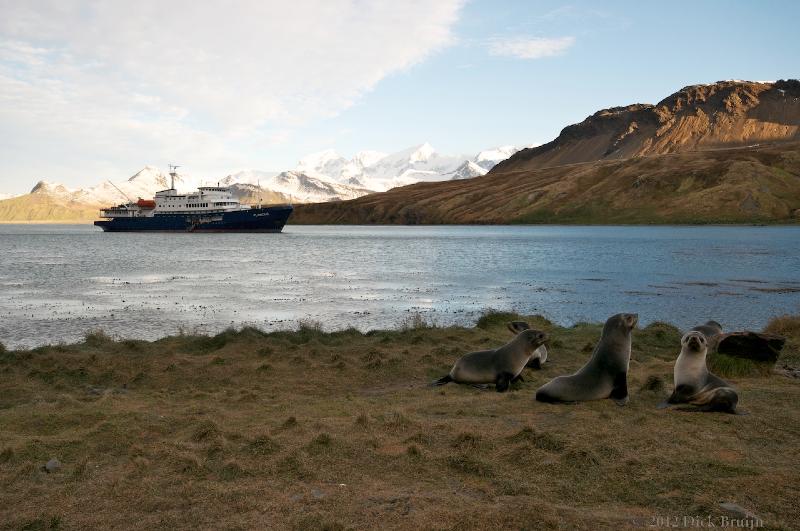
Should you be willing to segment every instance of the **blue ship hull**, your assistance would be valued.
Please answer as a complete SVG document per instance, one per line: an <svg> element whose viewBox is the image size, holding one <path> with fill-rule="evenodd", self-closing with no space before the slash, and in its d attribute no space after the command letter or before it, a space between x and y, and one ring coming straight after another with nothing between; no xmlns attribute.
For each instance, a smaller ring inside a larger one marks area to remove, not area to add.
<svg viewBox="0 0 800 531"><path fill-rule="evenodd" d="M105 231L114 232L152 231L157 232L265 232L276 233L281 231L293 211L293 207L289 205L283 205L234 211L209 213L159 214L149 217L118 217L106 220L95 221L94 225L100 227Z"/></svg>

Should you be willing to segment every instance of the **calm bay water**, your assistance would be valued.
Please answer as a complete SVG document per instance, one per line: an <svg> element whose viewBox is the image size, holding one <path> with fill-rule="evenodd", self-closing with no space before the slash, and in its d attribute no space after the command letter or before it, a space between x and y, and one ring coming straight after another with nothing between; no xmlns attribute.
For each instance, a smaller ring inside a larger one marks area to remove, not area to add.
<svg viewBox="0 0 800 531"><path fill-rule="evenodd" d="M642 325L659 319L685 328L714 317L727 329L760 328L773 316L800 312L800 227L335 227L287 226L283 234L106 234L91 226L39 225L0 225L0 341L10 348L79 340L87 331L101 329L117 337L153 339L183 331L213 333L232 325L252 324L266 330L294 327L301 320L317 320L328 330L352 326L363 330L396 327L416 312L439 324L471 324L487 309L514 310L524 314L540 313L565 326L581 321L601 321L616 312L639 312Z"/></svg>

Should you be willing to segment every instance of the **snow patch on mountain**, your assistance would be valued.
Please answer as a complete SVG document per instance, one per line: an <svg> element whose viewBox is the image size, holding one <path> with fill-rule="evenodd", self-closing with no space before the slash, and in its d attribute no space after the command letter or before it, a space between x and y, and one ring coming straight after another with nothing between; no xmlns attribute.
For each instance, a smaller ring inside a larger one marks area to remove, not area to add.
<svg viewBox="0 0 800 531"><path fill-rule="evenodd" d="M473 162L488 172L488 171L500 162L507 159L519 150L514 146L508 145L482 151L473 159Z"/></svg>
<svg viewBox="0 0 800 531"><path fill-rule="evenodd" d="M55 183L45 180L41 180L33 187L30 193L32 194L45 195L53 198L57 198L66 200L70 200L75 193L75 191L71 190L59 183Z"/></svg>
<svg viewBox="0 0 800 531"><path fill-rule="evenodd" d="M468 179L484 175L489 171L474 161L466 161L450 175L450 179L453 180Z"/></svg>
<svg viewBox="0 0 800 531"><path fill-rule="evenodd" d="M318 173L298 171L298 170L282 172L278 174L249 170L227 176L221 182L227 186L244 183L252 185L259 184L261 189L275 192L287 197L290 201L301 203L353 199L372 192L363 188L334 181L323 175Z"/></svg>

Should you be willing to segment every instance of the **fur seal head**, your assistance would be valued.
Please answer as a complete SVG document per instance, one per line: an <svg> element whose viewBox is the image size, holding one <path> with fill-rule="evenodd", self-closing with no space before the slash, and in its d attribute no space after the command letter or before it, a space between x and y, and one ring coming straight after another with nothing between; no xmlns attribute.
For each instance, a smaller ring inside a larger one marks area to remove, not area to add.
<svg viewBox="0 0 800 531"><path fill-rule="evenodd" d="M685 351L689 352L706 354L708 341L706 337L702 332L693 330L684 335L681 340L681 345Z"/></svg>
<svg viewBox="0 0 800 531"><path fill-rule="evenodd" d="M627 336L635 328L638 323L638 314L624 313L620 313L609 318L606 322L603 328L602 337L610 336L621 332Z"/></svg>
<svg viewBox="0 0 800 531"><path fill-rule="evenodd" d="M548 350L546 345L541 344L532 354L526 366L527 367L538 370L542 368L542 365L548 360ZM530 325L526 322L522 321L513 321L507 324L507 329L516 335L522 332L522 331L530 329Z"/></svg>

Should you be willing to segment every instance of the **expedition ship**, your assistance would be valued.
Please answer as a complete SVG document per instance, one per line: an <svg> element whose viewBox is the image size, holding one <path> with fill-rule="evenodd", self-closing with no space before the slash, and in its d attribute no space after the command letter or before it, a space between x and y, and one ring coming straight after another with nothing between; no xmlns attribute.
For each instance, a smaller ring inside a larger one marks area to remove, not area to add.
<svg viewBox="0 0 800 531"><path fill-rule="evenodd" d="M171 188L157 192L152 200L141 199L101 210L100 217L106 218L93 223L105 231L210 232L280 232L293 211L293 207L289 205L268 206L264 207L242 205L231 193L229 187L199 187L197 191L189 194L179 194L174 186L177 166L170 165Z"/></svg>

